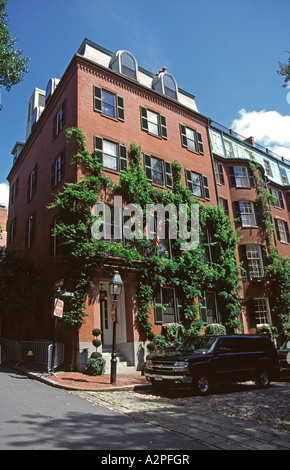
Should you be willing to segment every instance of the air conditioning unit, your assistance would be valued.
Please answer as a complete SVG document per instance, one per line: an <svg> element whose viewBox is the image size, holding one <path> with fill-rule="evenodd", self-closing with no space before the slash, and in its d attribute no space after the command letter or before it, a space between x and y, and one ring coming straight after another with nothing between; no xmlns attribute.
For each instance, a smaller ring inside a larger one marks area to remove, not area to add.
<svg viewBox="0 0 290 470"><path fill-rule="evenodd" d="M26 136L26 140L27 140L32 130L40 116L45 107L45 91L38 88L35 88L31 97L28 103L28 113L27 117Z"/></svg>

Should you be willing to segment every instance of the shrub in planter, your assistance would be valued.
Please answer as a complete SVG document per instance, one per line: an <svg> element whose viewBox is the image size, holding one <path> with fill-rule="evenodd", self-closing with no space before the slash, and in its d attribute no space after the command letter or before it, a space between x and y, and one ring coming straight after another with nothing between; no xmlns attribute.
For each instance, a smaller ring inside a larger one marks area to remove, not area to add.
<svg viewBox="0 0 290 470"><path fill-rule="evenodd" d="M96 351L92 353L90 358L87 361L87 363L85 369L85 373L92 376L101 375L105 372L106 365L106 361L105 360L102 356L102 354ZM96 348L96 349L101 346L102 342L102 341L96 338L92 341L92 343ZM100 335L101 334L101 330L96 328L92 330L92 334L96 337Z"/></svg>
<svg viewBox="0 0 290 470"><path fill-rule="evenodd" d="M211 324L208 324L205 329L205 334L214 335L226 335L226 330L224 325L223 325L215 323Z"/></svg>

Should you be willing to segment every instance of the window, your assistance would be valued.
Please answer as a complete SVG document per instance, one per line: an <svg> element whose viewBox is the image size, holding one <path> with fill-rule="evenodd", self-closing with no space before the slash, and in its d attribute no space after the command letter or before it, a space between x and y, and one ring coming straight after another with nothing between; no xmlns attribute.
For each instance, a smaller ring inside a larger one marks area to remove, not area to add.
<svg viewBox="0 0 290 470"><path fill-rule="evenodd" d="M115 118L121 121L124 121L124 99L120 96L114 94L97 86L94 86L94 111L98 112L110 117Z"/></svg>
<svg viewBox="0 0 290 470"><path fill-rule="evenodd" d="M236 201L234 202L236 217L239 218L238 224L239 222L243 227L252 226L256 226L256 220L253 202L249 201Z"/></svg>
<svg viewBox="0 0 290 470"><path fill-rule="evenodd" d="M170 163L152 156L148 154L144 154L144 160L145 172L148 180L155 184L164 185L171 188L172 186L172 171Z"/></svg>
<svg viewBox="0 0 290 470"><path fill-rule="evenodd" d="M229 215L229 211L228 200L224 198L220 197L219 198L219 205L223 210L226 215Z"/></svg>
<svg viewBox="0 0 290 470"><path fill-rule="evenodd" d="M272 175L271 166L269 161L264 159L263 161L265 169L265 172L267 176L272 177Z"/></svg>
<svg viewBox="0 0 290 470"><path fill-rule="evenodd" d="M95 136L95 148L98 152L98 156L105 169L106 168L120 172L127 167L127 151L126 146L106 140L100 137Z"/></svg>
<svg viewBox="0 0 290 470"><path fill-rule="evenodd" d="M154 135L167 139L167 135L166 118L162 115L154 112L140 105L141 121L141 126L142 130L146 131Z"/></svg>
<svg viewBox="0 0 290 470"><path fill-rule="evenodd" d="M94 211L95 215L98 216L98 221L99 223L96 227L96 233L93 235L98 239L102 239L109 240L117 242L121 241L123 237L123 230L122 211L117 209L115 213L115 206L108 205L99 201L95 206Z"/></svg>
<svg viewBox="0 0 290 470"><path fill-rule="evenodd" d="M54 138L60 133L64 126L66 117L66 99L62 104L62 106L61 106L56 114L53 119L53 138Z"/></svg>
<svg viewBox="0 0 290 470"><path fill-rule="evenodd" d="M64 175L64 151L62 151L58 157L55 160L52 165L51 170L51 189L52 189L58 185L62 179Z"/></svg>
<svg viewBox="0 0 290 470"><path fill-rule="evenodd" d="M283 184L287 185L289 184L288 181L286 170L285 168L280 167L281 175L283 183Z"/></svg>
<svg viewBox="0 0 290 470"><path fill-rule="evenodd" d="M283 196L281 191L275 188L271 187L270 186L270 190L271 194L275 197L275 201L274 201L273 205L278 208L284 209L284 205Z"/></svg>
<svg viewBox="0 0 290 470"><path fill-rule="evenodd" d="M187 186L190 190L194 196L208 200L210 200L209 188L208 183L208 178L204 175L202 175L186 169L185 172L186 176L186 180Z"/></svg>
<svg viewBox="0 0 290 470"><path fill-rule="evenodd" d="M204 155L204 150L203 146L202 137L200 133L181 124L180 123L181 140L182 146L188 149L201 154Z"/></svg>
<svg viewBox="0 0 290 470"><path fill-rule="evenodd" d="M287 222L281 219L277 218L275 218L275 224L277 236L278 240L284 243L290 243L290 238L288 226Z"/></svg>
<svg viewBox="0 0 290 470"><path fill-rule="evenodd" d="M219 323L220 319L220 316L217 307L216 297L215 293L211 292L204 292L202 297L199 299L200 303L200 315L202 320L204 324L217 323Z"/></svg>
<svg viewBox="0 0 290 470"><path fill-rule="evenodd" d="M26 248L30 248L34 242L35 238L35 210L28 218L26 221L25 243Z"/></svg>
<svg viewBox="0 0 290 470"><path fill-rule="evenodd" d="M36 193L37 177L37 166L36 164L34 168L32 171L29 175L28 177L27 190L27 200L28 202L32 200L32 199Z"/></svg>
<svg viewBox="0 0 290 470"><path fill-rule="evenodd" d="M18 195L19 178L18 176L17 178L13 184L12 183L11 192L11 204L13 204L13 203L16 199Z"/></svg>
<svg viewBox="0 0 290 470"><path fill-rule="evenodd" d="M246 272L246 279L250 278L251 279L255 279L263 277L264 273L264 268L266 261L266 246L261 246L257 244L248 244L246 245L241 245L239 248L240 254L240 258L243 263L243 267Z"/></svg>
<svg viewBox="0 0 290 470"><path fill-rule="evenodd" d="M120 56L121 72L123 74L135 80L137 80L137 66L136 61L132 54L128 52L122 52Z"/></svg>
<svg viewBox="0 0 290 470"><path fill-rule="evenodd" d="M229 167L230 181L231 185L240 188L247 188L254 187L255 183L254 182L254 178L252 172L248 171L247 167L237 166L233 166L235 167Z"/></svg>
<svg viewBox="0 0 290 470"><path fill-rule="evenodd" d="M225 183L224 179L223 168L222 164L218 162L214 162L214 166L216 181L219 184L224 185Z"/></svg>
<svg viewBox="0 0 290 470"><path fill-rule="evenodd" d="M226 157L231 158L235 157L234 156L233 148L232 143L232 142L225 140L224 141L226 156Z"/></svg>
<svg viewBox="0 0 290 470"><path fill-rule="evenodd" d="M8 239L9 243L12 243L16 236L16 215L12 220L9 226L9 237Z"/></svg>
<svg viewBox="0 0 290 470"><path fill-rule="evenodd" d="M270 314L269 303L267 298L254 298L254 312L256 325L263 324L271 324L271 318Z"/></svg>
<svg viewBox="0 0 290 470"><path fill-rule="evenodd" d="M181 302L177 299L174 288L160 287L156 293L154 300L155 323L158 324L168 323L172 323L180 321L182 314L182 307Z"/></svg>
<svg viewBox="0 0 290 470"><path fill-rule="evenodd" d="M171 97L175 99L177 99L177 90L176 83L172 76L170 74L166 73L163 76L163 80L164 92L166 95Z"/></svg>

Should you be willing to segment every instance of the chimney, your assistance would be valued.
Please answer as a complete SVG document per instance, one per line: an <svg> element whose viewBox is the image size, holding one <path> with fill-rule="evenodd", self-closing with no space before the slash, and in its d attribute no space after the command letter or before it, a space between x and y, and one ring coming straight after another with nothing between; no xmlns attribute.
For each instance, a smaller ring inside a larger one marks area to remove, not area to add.
<svg viewBox="0 0 290 470"><path fill-rule="evenodd" d="M255 144L254 137L252 136L248 138L243 141L246 142L253 146L255 146Z"/></svg>

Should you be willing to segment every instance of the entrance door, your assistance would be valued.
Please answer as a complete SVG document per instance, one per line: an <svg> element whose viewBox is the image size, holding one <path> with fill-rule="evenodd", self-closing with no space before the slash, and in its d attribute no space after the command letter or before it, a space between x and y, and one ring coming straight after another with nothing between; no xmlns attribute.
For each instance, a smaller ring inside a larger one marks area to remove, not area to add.
<svg viewBox="0 0 290 470"><path fill-rule="evenodd" d="M101 316L102 338L103 346L112 346L113 324L111 318L111 309L113 302L110 295L109 290L109 283L102 283L102 289L100 289L100 310ZM126 318L125 311L124 290L124 286L121 295L118 301L117 312L116 337L116 343L122 343L126 342Z"/></svg>

